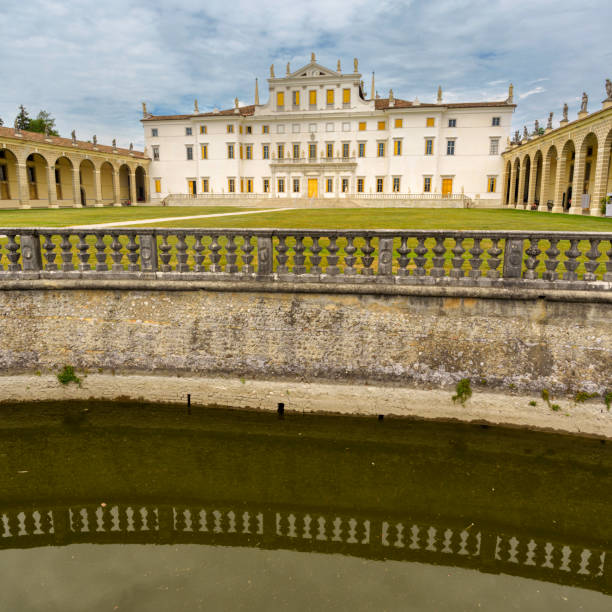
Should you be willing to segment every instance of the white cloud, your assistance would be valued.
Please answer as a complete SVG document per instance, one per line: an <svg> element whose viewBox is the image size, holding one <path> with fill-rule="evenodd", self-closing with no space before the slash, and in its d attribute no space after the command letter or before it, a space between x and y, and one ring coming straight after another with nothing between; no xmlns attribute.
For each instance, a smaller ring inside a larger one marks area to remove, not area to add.
<svg viewBox="0 0 612 612"><path fill-rule="evenodd" d="M532 95L542 93L546 90L540 86L538 86L525 92L519 94L519 99L524 99Z"/></svg>

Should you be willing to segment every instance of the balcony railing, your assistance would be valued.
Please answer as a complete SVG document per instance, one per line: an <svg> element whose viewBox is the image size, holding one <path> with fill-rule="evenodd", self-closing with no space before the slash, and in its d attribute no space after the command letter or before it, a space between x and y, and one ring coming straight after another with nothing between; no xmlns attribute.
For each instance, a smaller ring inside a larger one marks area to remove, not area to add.
<svg viewBox="0 0 612 612"><path fill-rule="evenodd" d="M362 230L164 229L101 229L81 230L49 228L0 228L0 281L42 278L127 278L188 280L213 279L221 281L247 279L277 282L374 283L432 285L478 285L492 287L512 286L612 290L612 233L408 230Z"/></svg>
<svg viewBox="0 0 612 612"><path fill-rule="evenodd" d="M299 158L292 157L290 158L277 158L270 160L272 164L303 164L310 163L308 164L324 163L328 164L335 163L356 163L356 157L297 157Z"/></svg>

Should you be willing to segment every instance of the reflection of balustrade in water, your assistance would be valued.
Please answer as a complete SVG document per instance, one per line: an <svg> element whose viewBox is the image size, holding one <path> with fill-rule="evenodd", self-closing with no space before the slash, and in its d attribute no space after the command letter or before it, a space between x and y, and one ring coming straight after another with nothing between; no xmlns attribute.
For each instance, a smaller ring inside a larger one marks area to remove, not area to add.
<svg viewBox="0 0 612 612"><path fill-rule="evenodd" d="M7 549L80 543L191 543L232 545L346 554L368 558L403 560L466 567L492 573L503 573L576 586L612 593L612 569L606 564L608 551L536 537L489 533L471 525L463 527L436 525L420 521L386 520L339 514L333 515L302 511L294 512L192 505L168 506L128 504L84 505L77 504L65 508L11 509L0 510L0 548Z"/></svg>

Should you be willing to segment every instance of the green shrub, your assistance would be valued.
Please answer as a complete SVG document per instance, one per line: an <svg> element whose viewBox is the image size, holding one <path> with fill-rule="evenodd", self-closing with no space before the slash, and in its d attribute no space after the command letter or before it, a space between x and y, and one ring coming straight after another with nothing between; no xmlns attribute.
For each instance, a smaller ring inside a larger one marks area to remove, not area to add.
<svg viewBox="0 0 612 612"><path fill-rule="evenodd" d="M472 391L469 378L463 378L457 383L456 388L456 394L452 396L453 402L459 401L463 405L472 395Z"/></svg>
<svg viewBox="0 0 612 612"><path fill-rule="evenodd" d="M534 407L537 406L537 402L535 400L531 400L529 403L529 405Z"/></svg>
<svg viewBox="0 0 612 612"><path fill-rule="evenodd" d="M597 397L598 393L589 393L582 391L580 391L575 394L574 399L575 403L582 403L589 399L591 399L595 397Z"/></svg>
<svg viewBox="0 0 612 612"><path fill-rule="evenodd" d="M557 404L553 404L550 406L553 411L559 411L561 409L559 405Z"/></svg>
<svg viewBox="0 0 612 612"><path fill-rule="evenodd" d="M604 394L604 402L607 408L609 411L612 403L612 392L608 392Z"/></svg>
<svg viewBox="0 0 612 612"><path fill-rule="evenodd" d="M81 386L81 379L76 376L73 366L65 365L63 369L57 374L57 378L59 382L63 385L67 385L71 382L73 382L79 386Z"/></svg>

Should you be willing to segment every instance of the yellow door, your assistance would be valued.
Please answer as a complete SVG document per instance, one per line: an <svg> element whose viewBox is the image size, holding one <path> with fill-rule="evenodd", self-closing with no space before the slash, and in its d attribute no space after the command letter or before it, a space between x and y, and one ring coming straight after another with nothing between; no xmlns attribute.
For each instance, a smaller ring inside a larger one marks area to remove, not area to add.
<svg viewBox="0 0 612 612"><path fill-rule="evenodd" d="M451 178L443 178L442 181L442 196L446 196L452 194L452 187L453 179Z"/></svg>
<svg viewBox="0 0 612 612"><path fill-rule="evenodd" d="M308 197L310 198L314 198L318 197L318 179L308 179Z"/></svg>

